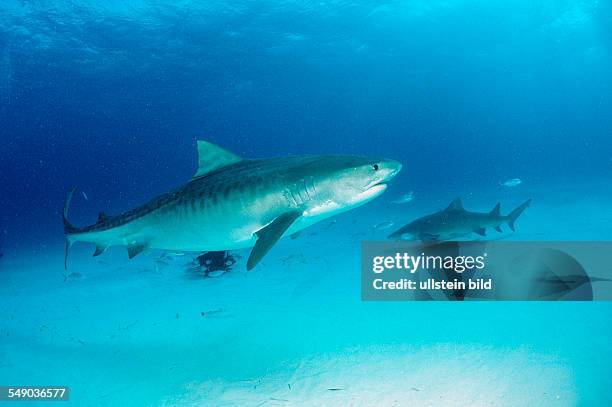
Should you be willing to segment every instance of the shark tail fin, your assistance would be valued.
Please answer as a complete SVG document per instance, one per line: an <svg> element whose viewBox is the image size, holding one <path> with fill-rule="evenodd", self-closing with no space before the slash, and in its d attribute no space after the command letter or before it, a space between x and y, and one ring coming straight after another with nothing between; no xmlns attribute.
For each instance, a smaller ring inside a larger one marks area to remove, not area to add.
<svg viewBox="0 0 612 407"><path fill-rule="evenodd" d="M75 191L76 191L76 187L73 187L68 194L65 203L63 211L63 215L64 233L67 234L73 233L77 231L77 228L72 225L68 220L68 213L70 204Z"/></svg>
<svg viewBox="0 0 612 407"><path fill-rule="evenodd" d="M70 191L67 196L62 215L64 228L64 232L66 236L65 254L64 265L65 270L67 270L68 260L68 253L71 246L73 242L68 235L76 232L78 229L71 224L68 219L68 212L71 201L75 191L76 191L76 187L73 187Z"/></svg>
<svg viewBox="0 0 612 407"><path fill-rule="evenodd" d="M530 205L532 200L530 198L511 212L510 213L507 217L509 226L512 231L515 231L515 222L525 209Z"/></svg>

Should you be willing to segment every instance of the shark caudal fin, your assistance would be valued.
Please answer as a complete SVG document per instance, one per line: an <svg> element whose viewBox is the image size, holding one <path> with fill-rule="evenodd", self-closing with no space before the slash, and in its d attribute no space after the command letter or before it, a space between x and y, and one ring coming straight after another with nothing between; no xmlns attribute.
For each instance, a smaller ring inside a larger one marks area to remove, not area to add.
<svg viewBox="0 0 612 407"><path fill-rule="evenodd" d="M64 230L66 237L65 253L64 266L67 271L68 255L69 249L72 243L68 235L77 231L77 229L69 222L68 217L68 213L70 204L75 191L76 191L76 187L73 187L68 194L65 203L62 216L63 220Z"/></svg>
<svg viewBox="0 0 612 407"><path fill-rule="evenodd" d="M508 224L511 230L515 232L515 222L525 209L530 205L532 200L530 199L529 199L515 209L507 216Z"/></svg>
<svg viewBox="0 0 612 407"><path fill-rule="evenodd" d="M63 211L63 217L64 233L67 234L73 233L78 229L73 226L73 224L72 226L68 220L68 213L70 204L73 196L76 190L76 187L73 187L68 194L65 203Z"/></svg>

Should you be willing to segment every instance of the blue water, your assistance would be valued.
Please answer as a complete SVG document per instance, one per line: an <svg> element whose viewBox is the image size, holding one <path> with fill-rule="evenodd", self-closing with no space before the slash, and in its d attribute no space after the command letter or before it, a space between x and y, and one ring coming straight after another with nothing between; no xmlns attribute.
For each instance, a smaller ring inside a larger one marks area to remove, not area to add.
<svg viewBox="0 0 612 407"><path fill-rule="evenodd" d="M610 240L612 227L612 3L604 1L493 1L441 0L396 2L182 1L4 1L0 3L0 152L0 311L0 384L70 384L75 405L163 405L257 405L230 392L244 379L260 380L287 405L346 405L348 401L318 401L307 391L291 398L272 383L289 374L309 376L308 360L337 367L339 377L374 364L361 354L415 356L405 363L422 366L413 380L424 380L433 372L458 369L441 361L467 359L464 378L444 381L444 388L477 389L464 399L446 399L446 405L549 405L610 406L612 306L608 304L463 304L419 303L365 304L359 300L359 240L385 237L371 226L390 219L399 225L445 206L459 195L470 210L489 210L500 200L504 213L528 198L534 198L510 239ZM381 199L341 216L333 227L318 224L296 241L281 242L252 276L239 271L216 280L186 279L182 259L159 271L154 256L128 262L119 248L94 261L86 244L75 247L72 260L81 278L64 281L61 209L70 186L79 186L70 215L76 225L93 224L98 212L119 213L185 182L196 169L195 139L205 139L245 157L335 153L388 157L401 161L404 168ZM519 377L524 369L532 369L528 382L559 398L526 402L517 395L538 392L520 380L487 383L488 388L514 388L486 400L470 377ZM438 390L409 384L412 406L443 399ZM212 323L202 324L201 309L224 310ZM396 207L388 202L411 190L415 201ZM393 373L399 368L381 356L376 365ZM517 177L524 183L511 189L498 184Z"/></svg>

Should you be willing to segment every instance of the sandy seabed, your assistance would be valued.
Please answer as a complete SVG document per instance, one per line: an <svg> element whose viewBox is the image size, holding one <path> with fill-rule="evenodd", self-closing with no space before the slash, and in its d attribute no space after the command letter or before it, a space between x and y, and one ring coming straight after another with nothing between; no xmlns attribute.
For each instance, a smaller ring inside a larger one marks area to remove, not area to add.
<svg viewBox="0 0 612 407"><path fill-rule="evenodd" d="M388 230L375 230L373 226L384 221L400 223L445 205L444 198L418 199L399 208L379 201L306 230L297 240L283 239L253 272L243 271L248 252L242 251L234 270L220 277L207 279L188 271L191 255L160 259L161 252L127 261L124 249L114 248L101 257L91 258L92 246L78 244L71 253L69 274L63 273L63 241L58 234L46 246L8 248L0 262L0 383L8 385L68 385L71 389L71 406L134 405L159 406L571 406L601 406L611 404L609 391L611 371L612 309L608 304L511 303L365 303L360 300L359 273L359 241L384 238ZM517 233L502 238L530 240L553 239L603 240L609 238L612 222L608 198L566 202L550 191L526 191L535 201L517 223ZM478 201L466 199L467 209L484 210L495 203L490 195ZM506 211L523 200L522 196L504 201Z"/></svg>

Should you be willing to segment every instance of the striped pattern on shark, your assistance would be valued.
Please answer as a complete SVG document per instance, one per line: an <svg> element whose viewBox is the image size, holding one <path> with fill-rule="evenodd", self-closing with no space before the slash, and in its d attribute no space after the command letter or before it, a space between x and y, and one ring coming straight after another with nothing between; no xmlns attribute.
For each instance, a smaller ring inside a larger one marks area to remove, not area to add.
<svg viewBox="0 0 612 407"><path fill-rule="evenodd" d="M93 242L96 246L94 256L102 254L109 246L126 245L130 259L147 249L160 249L180 251L214 251L253 247L246 268L251 270L282 236L293 234L317 222L364 204L382 194L386 188L386 183L400 171L402 165L392 160L353 156L305 156L247 160L208 142L198 141L199 166L194 177L184 185L158 197L143 205L116 216L100 214L96 223L79 229L68 222L68 209L75 189L68 194L63 219L67 242L66 255L70 246L77 241Z"/></svg>

